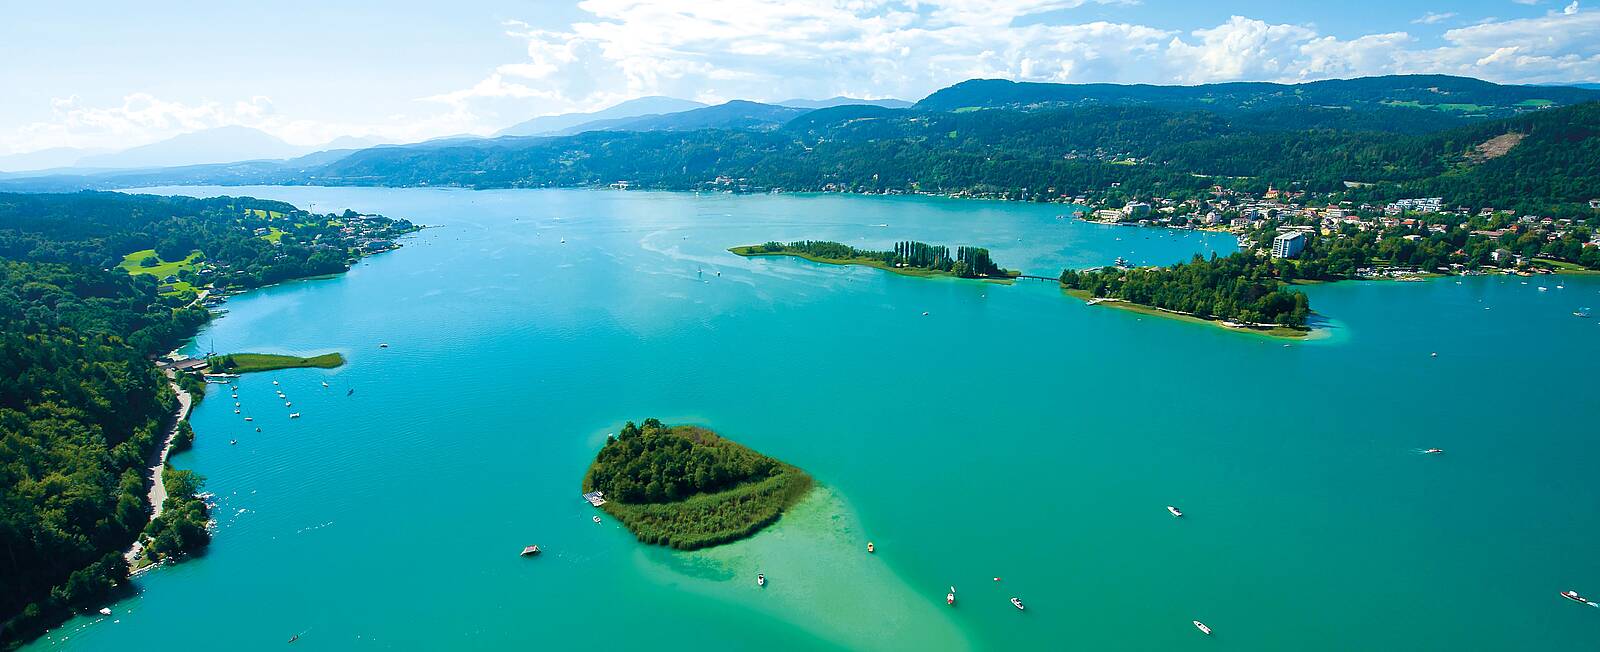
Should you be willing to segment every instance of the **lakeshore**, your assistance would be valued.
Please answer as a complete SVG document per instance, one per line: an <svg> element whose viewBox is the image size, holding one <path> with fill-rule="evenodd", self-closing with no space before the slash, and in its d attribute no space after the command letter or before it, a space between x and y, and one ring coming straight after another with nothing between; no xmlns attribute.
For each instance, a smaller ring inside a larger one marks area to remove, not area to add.
<svg viewBox="0 0 1600 652"><path fill-rule="evenodd" d="M1027 206L1003 204L929 210L915 200L845 197L688 197L676 194L267 188L248 192L455 223L339 278L270 287L237 296L206 334L239 350L346 350L352 362L335 373L358 394L318 390L324 369L293 369L275 375L308 415L231 446L219 434L238 428L228 403L201 404L193 418L202 436L176 463L205 472L219 500L217 537L208 555L139 579L140 594L57 632L51 649L102 650L160 637L174 645L266 650L303 631L301 645L366 641L436 647L629 646L893 649L911 631L920 649L1179 649L1197 642L1190 619L1205 620L1235 649L1512 649L1529 638L1579 646L1594 620L1553 593L1599 585L1581 544L1599 534L1580 506L1593 503L1587 485L1558 482L1598 463L1576 427L1600 416L1590 402L1553 400L1539 409L1553 427L1513 441L1513 415L1445 412L1423 424L1394 401L1448 404L1470 391L1473 374L1510 370L1480 343L1519 329L1539 328L1520 362L1549 369L1551 383L1582 383L1567 361L1597 326L1567 314L1600 287L1582 278L1543 294L1502 276L1452 283L1308 285L1320 311L1337 315L1356 336L1285 348L1219 332L1078 309L1041 283L995 287L752 263L725 255L717 243L766 237L773 222L805 223L792 231L846 241L879 233L859 222L890 222L948 242L972 228L1025 269L1086 266L1118 254L1157 263L1181 260L1205 241L1117 243ZM751 539L690 553L642 545L617 523L593 524L572 483L622 412L711 425L766 453L810 470L825 486ZM1178 376L1220 367L1290 385L1320 383L1329 403L1373 405L1363 417L1290 400L1264 400L1251 416L1215 392L1170 392L1156 411L1139 392L1106 391L1106 383ZM451 564L420 567L400 578L381 572L401 559L373 542L411 538L420 525ZM1097 406L1063 436L1042 436L1064 396L1093 396ZM1006 401L974 400L962 380L1016 380ZM1575 529L1534 559L1521 547L1552 523ZM461 502L393 479L431 476L473 497ZM953 341L982 341L984 349L903 370ZM268 379L249 375L238 381L243 401L271 401ZM772 365L772 356L829 351L835 364ZM1325 599L1314 608L1280 599L1284 580ZM609 605L608 628L574 627L596 603ZM535 562L514 556L528 542L549 550ZM1439 605L1437 591L1482 599ZM455 373L464 358L483 361L476 374ZM1096 501L1052 500L1063 491L1098 496ZM948 585L963 597L954 609L942 604ZM735 214L708 230L702 214ZM1014 594L1028 601L1025 616L1005 602ZM1174 522L1163 504L1181 504L1187 516ZM1382 368L1384 386L1361 381ZM615 287L632 303L617 311ZM771 581L758 593L752 572Z"/></svg>
<svg viewBox="0 0 1600 652"><path fill-rule="evenodd" d="M161 446L150 456L147 483L149 487L147 498L151 522L162 514L167 495L163 472L171 455L180 426L188 419L193 402L191 394L180 387L173 370L164 368L163 372L167 377L179 403L179 407L173 415L171 425L167 428ZM149 567L149 561L142 556L144 549L144 536L142 532L123 555L132 571L136 573Z"/></svg>
<svg viewBox="0 0 1600 652"><path fill-rule="evenodd" d="M1121 310L1168 319L1209 325L1231 331L1247 333L1282 339L1301 340L1316 336L1314 329L1299 329L1267 324L1245 324L1219 319L1204 319L1188 313L1135 303L1123 299L1106 297L1096 297L1086 290L1062 288L1064 294L1083 301L1092 306L1105 306Z"/></svg>

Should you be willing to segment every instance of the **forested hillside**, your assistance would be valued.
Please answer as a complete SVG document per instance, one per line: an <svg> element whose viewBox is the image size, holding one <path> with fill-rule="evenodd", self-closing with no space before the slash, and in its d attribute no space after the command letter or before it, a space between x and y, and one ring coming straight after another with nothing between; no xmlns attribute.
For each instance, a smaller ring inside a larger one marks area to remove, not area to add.
<svg viewBox="0 0 1600 652"><path fill-rule="evenodd" d="M315 180L320 183L526 187L593 185L624 181L647 188L757 190L766 188L892 192L981 193L1034 201L1100 193L1116 184L1126 192L1180 197L1200 193L1217 184L1256 190L1275 185L1367 200L1429 192L1461 205L1572 213L1586 210L1586 200L1600 196L1600 166L1592 165L1599 145L1600 103L1589 103L1470 124L1434 133L1401 134L1330 127L1302 128L1301 119L1280 115L1288 124L1254 121L1255 114L1235 115L1121 106L1099 106L1028 111L931 112L852 106L818 110L801 116L779 131L707 130L683 132L595 133L494 147L475 144L429 149L390 148L362 151L326 167ZM1509 132L1526 136L1498 158L1474 157L1478 145ZM1352 190L1346 182L1372 185ZM1318 110L1294 109L1302 117Z"/></svg>
<svg viewBox="0 0 1600 652"><path fill-rule="evenodd" d="M190 336L210 317L208 311L193 304L193 293L175 292L155 274L133 272L120 264L129 253L150 250L165 260L183 259L197 250L211 272L193 280L246 288L294 277L340 271L369 244L416 228L408 222L373 216L314 216L282 202L226 197L198 199L94 193L58 195L0 195L0 648L8 647L74 609L91 606L128 575L123 553L142 530L154 538L150 551L163 556L204 544L204 509L189 494L201 481L191 473L172 472L167 512L147 529L145 461L157 447L177 403L167 381L150 360Z"/></svg>

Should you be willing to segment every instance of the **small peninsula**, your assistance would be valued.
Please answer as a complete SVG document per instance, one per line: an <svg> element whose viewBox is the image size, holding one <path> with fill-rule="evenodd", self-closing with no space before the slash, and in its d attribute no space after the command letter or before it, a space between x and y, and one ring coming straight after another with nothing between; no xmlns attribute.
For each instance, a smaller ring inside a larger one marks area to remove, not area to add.
<svg viewBox="0 0 1600 652"><path fill-rule="evenodd" d="M1095 304L1099 303L1165 317L1186 318L1214 323L1228 328L1245 329L1278 337L1301 338L1309 334L1307 323L1311 311L1306 294L1287 288L1279 279L1274 259L1263 259L1247 253L1236 253L1229 256L1205 258L1197 254L1190 261L1165 267L1134 268L1114 266L1080 271L1064 269L1059 281L1067 293Z"/></svg>
<svg viewBox="0 0 1600 652"><path fill-rule="evenodd" d="M809 492L814 480L800 469L719 436L708 429L692 426L668 426L651 417L638 426L629 421L616 436L610 436L583 478L582 491L604 493L603 509L618 519L643 542L687 550L709 547L748 537L773 522Z"/></svg>
<svg viewBox="0 0 1600 652"><path fill-rule="evenodd" d="M304 357L276 354L243 353L219 355L206 358L211 371L221 373L235 373L239 374L293 368L335 368L343 365L345 360L342 354L336 352L309 357Z"/></svg>
<svg viewBox="0 0 1600 652"><path fill-rule="evenodd" d="M1019 272L1003 269L993 262L987 249L976 247L958 247L953 257L948 247L913 241L896 242L892 251L863 250L837 242L808 240L785 243L772 241L759 245L733 247L728 251L741 256L791 256L826 264L868 266L904 275L925 277L946 276L1007 282L1018 276Z"/></svg>

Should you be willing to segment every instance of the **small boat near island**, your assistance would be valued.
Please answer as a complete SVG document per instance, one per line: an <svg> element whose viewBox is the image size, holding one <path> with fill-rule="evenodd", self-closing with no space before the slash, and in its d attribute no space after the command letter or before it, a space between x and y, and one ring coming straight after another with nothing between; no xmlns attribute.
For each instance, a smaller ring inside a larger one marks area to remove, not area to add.
<svg viewBox="0 0 1600 652"><path fill-rule="evenodd" d="M597 524L598 524L602 523L602 519L597 515L592 517L592 521Z"/></svg>
<svg viewBox="0 0 1600 652"><path fill-rule="evenodd" d="M1169 505L1165 508L1175 517L1183 517L1183 512L1174 506Z"/></svg>
<svg viewBox="0 0 1600 652"><path fill-rule="evenodd" d="M1193 623L1196 628L1203 633L1207 635L1212 635L1212 630L1207 625L1198 620L1194 620Z"/></svg>
<svg viewBox="0 0 1600 652"><path fill-rule="evenodd" d="M1010 600L1011 604L1019 610L1025 610L1025 607L1018 597L1011 597Z"/></svg>
<svg viewBox="0 0 1600 652"><path fill-rule="evenodd" d="M766 583L766 578L765 580L764 574L758 573L757 578L757 582L758 586L764 587Z"/></svg>
<svg viewBox="0 0 1600 652"><path fill-rule="evenodd" d="M534 556L539 554L543 551L536 545L529 545L522 549L519 556Z"/></svg>

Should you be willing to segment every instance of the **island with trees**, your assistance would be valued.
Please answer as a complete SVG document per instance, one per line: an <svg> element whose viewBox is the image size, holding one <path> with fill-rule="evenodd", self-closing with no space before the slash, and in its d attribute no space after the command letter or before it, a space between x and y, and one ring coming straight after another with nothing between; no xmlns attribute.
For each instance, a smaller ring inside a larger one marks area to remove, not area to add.
<svg viewBox="0 0 1600 652"><path fill-rule="evenodd" d="M939 276L1000 281L1009 281L1020 274L1015 271L1004 269L995 264L986 248L962 246L957 248L953 255L948 247L913 241L896 242L892 251L863 250L837 242L807 240L787 243L772 241L759 245L734 247L728 251L741 256L793 256L820 263L840 265L863 265L905 275L928 277Z"/></svg>
<svg viewBox="0 0 1600 652"><path fill-rule="evenodd" d="M619 520L643 542L687 550L713 546L748 537L773 522L805 496L814 484L806 472L696 426L668 426L651 417L638 426L629 421L615 436L609 436L582 480L584 492L602 492L605 503L600 507Z"/></svg>
<svg viewBox="0 0 1600 652"><path fill-rule="evenodd" d="M1310 333L1306 323L1311 312L1307 297L1302 293L1285 287L1275 266L1288 263L1242 252L1223 257L1213 256L1208 259L1197 254L1188 262L1165 267L1128 268L1111 266L1081 271L1069 269L1062 271L1060 282L1069 293L1096 303L1109 299L1108 305L1131 308L1165 316L1177 316L1215 322L1225 326L1257 330L1274 336L1303 337Z"/></svg>
<svg viewBox="0 0 1600 652"><path fill-rule="evenodd" d="M239 374L293 368L335 368L343 365L345 360L342 354L335 352L309 357L304 357L276 354L241 353L212 356L207 359L209 369L215 373L235 373Z"/></svg>

